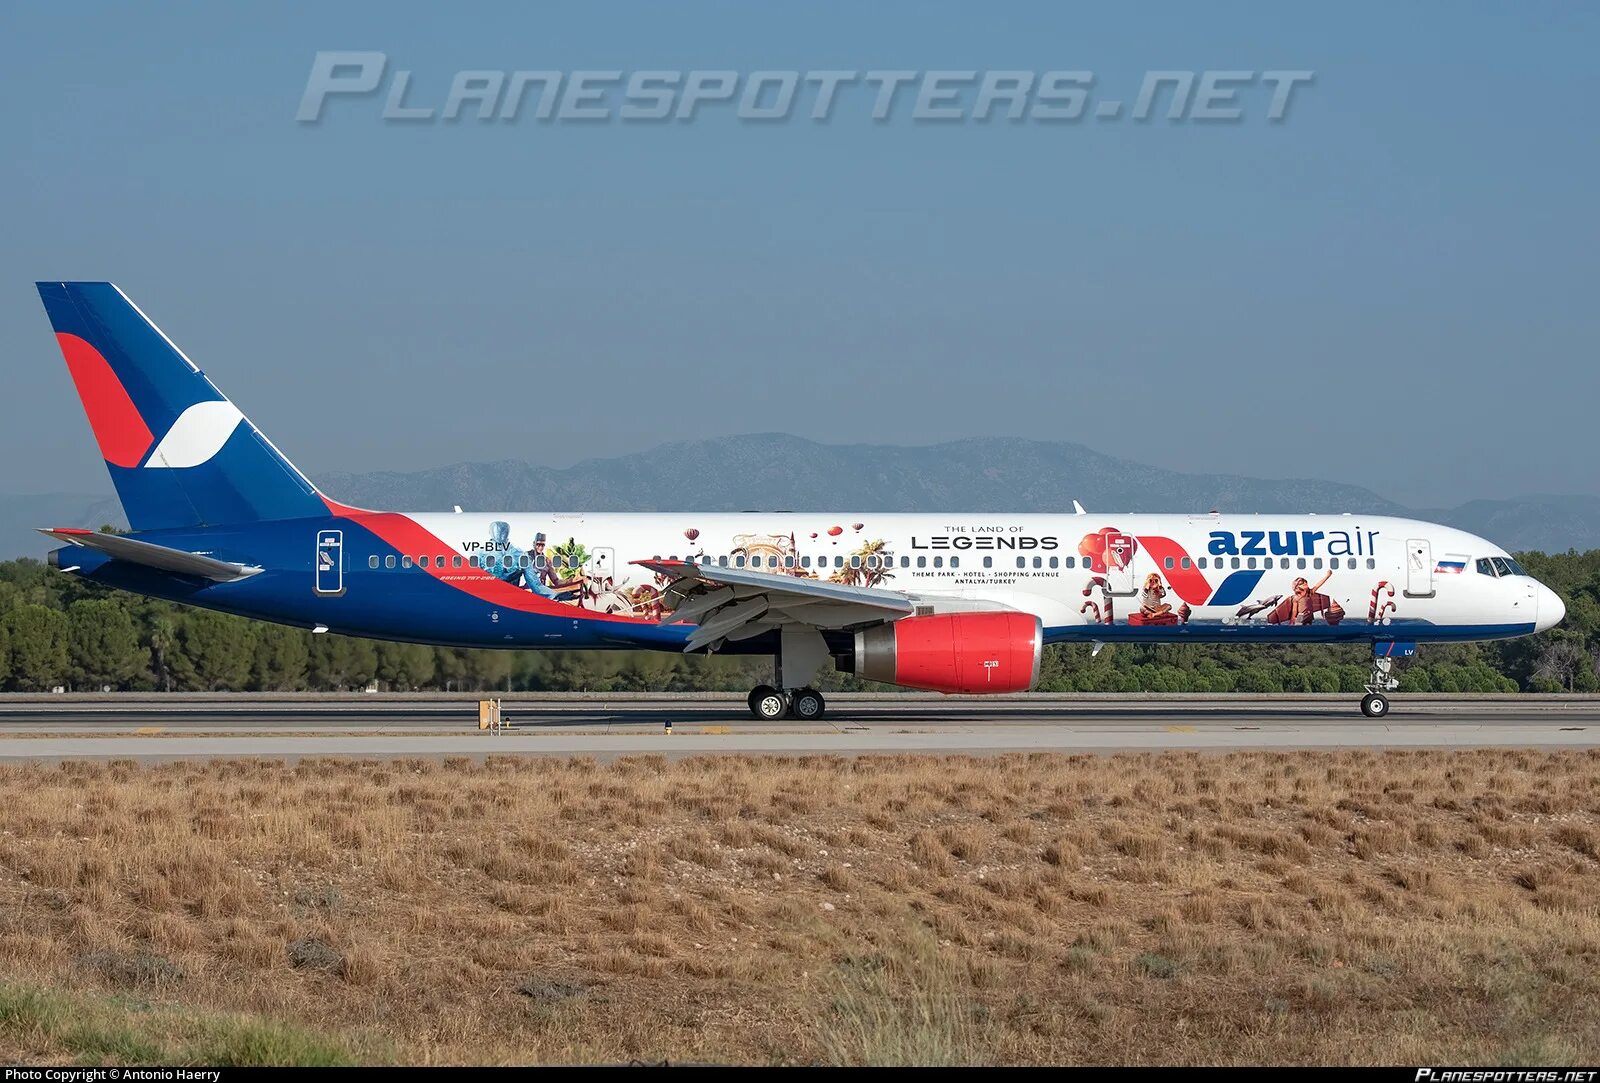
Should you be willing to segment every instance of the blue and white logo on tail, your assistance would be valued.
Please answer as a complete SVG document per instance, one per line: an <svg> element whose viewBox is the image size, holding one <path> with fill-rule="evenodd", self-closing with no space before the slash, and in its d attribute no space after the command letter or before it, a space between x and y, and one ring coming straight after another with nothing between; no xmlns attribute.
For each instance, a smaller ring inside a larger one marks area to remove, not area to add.
<svg viewBox="0 0 1600 1083"><path fill-rule="evenodd" d="M135 530L190 527L320 515L327 509L314 487L207 378L115 285L105 282L41 282L37 287L129 522Z"/></svg>

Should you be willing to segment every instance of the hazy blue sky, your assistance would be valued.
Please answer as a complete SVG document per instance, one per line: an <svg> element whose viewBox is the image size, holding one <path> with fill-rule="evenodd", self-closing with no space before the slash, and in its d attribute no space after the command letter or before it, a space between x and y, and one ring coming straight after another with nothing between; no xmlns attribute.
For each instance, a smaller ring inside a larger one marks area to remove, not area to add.
<svg viewBox="0 0 1600 1083"><path fill-rule="evenodd" d="M112 278L309 474L515 457L559 465L700 435L782 430L830 442L927 443L954 436L1006 434L1069 440L1164 467L1350 480L1419 506L1535 491L1596 493L1599 142L1595 122L1600 9L1580 4L1167 5L957 4L6 4L0 5L0 360L0 493L110 488L31 283L36 278ZM1239 123L926 124L872 121L860 100L825 123L741 124L726 106L680 124L385 124L380 96L331 102L317 126L293 119L317 50L386 50L392 67L413 69L413 99L439 106L457 69L1090 69L1098 97L1133 98L1146 69L1313 69L1283 123L1267 123L1258 91Z"/></svg>

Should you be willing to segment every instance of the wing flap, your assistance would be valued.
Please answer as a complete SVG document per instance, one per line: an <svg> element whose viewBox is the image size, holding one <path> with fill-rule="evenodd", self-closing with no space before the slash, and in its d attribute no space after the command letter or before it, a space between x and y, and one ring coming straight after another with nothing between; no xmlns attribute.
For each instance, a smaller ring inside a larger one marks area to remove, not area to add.
<svg viewBox="0 0 1600 1083"><path fill-rule="evenodd" d="M643 560L635 563L673 579L675 589L681 585L687 596L691 581L708 589L724 586L732 587L738 597L750 597L754 592L767 595L775 609L787 602L822 601L865 606L882 618L910 615L915 606L907 596L893 591L855 586L768 572L703 565L687 561Z"/></svg>
<svg viewBox="0 0 1600 1083"><path fill-rule="evenodd" d="M644 560L635 563L672 580L662 599L667 610L662 622L696 624L684 650L715 649L725 641L740 640L784 624L806 624L821 628L843 628L894 620L912 613L916 606L907 596L896 592L761 571L713 566L690 561Z"/></svg>

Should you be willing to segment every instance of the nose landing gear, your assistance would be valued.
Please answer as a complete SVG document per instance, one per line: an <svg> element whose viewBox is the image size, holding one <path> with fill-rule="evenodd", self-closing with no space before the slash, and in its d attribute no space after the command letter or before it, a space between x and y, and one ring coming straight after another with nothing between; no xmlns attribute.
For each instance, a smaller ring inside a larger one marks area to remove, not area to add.
<svg viewBox="0 0 1600 1083"><path fill-rule="evenodd" d="M1376 642L1373 646L1374 657L1368 683L1364 686L1368 691L1361 701L1361 712L1368 718L1381 719L1389 713L1390 705L1386 694L1398 688L1400 682L1393 674L1393 660L1397 657L1413 657L1416 653L1416 643Z"/></svg>

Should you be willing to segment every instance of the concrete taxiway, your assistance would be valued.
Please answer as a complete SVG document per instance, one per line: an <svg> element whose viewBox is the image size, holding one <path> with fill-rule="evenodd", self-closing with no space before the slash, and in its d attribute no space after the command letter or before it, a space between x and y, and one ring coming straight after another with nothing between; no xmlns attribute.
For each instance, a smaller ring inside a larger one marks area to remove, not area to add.
<svg viewBox="0 0 1600 1083"><path fill-rule="evenodd" d="M478 729L476 696L359 697L10 697L0 701L0 760L269 758L548 755L838 754L1060 752L1341 748L1600 747L1600 698L1527 696L1490 698L1396 697L1391 715L1379 723L1362 718L1352 696L1264 697L1025 696L998 698L936 698L890 694L830 696L830 716L822 722L757 723L737 696L557 695L506 697L503 708L509 727L497 732Z"/></svg>

